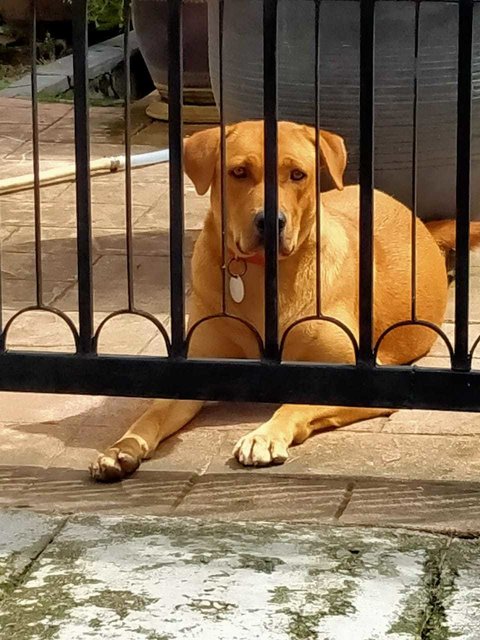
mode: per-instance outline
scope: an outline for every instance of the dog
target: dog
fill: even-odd
[[[355,363],[355,353],[349,333],[359,338],[359,186],[344,187],[343,176],[348,156],[341,136],[322,130],[318,136],[322,174],[329,177],[333,188],[321,194],[321,227],[316,233],[316,131],[310,127],[289,122],[278,122],[279,283],[279,338],[283,337],[284,360],[332,363]],[[201,131],[184,140],[184,168],[200,196],[210,191],[211,206],[193,252],[191,293],[189,299],[189,327],[196,327],[189,348],[189,357],[259,358],[259,345],[252,326],[263,338],[264,318],[264,142],[262,121],[249,121],[226,127],[226,209],[229,215],[226,240],[229,264],[243,267],[241,294],[226,293],[226,312],[243,320],[227,318],[201,319],[222,313],[222,262],[220,128]],[[412,215],[408,208],[385,193],[374,191],[374,259],[373,306],[374,342],[392,325],[411,319],[411,247]],[[246,467],[284,463],[290,446],[304,441],[315,431],[392,413],[386,409],[286,404],[280,407],[266,423],[240,439],[233,454]],[[128,430],[123,437],[102,453],[91,467],[91,476],[98,481],[116,481],[132,473],[164,440],[190,422],[202,407],[202,401],[157,400]],[[448,287],[446,256],[456,246],[453,220],[426,224],[416,219],[416,318],[441,326],[444,319]],[[378,347],[378,364],[399,365],[413,362],[430,351],[437,333],[424,326],[402,326],[388,333]],[[321,317],[336,319],[336,323],[324,320],[298,321],[316,315],[317,297],[320,293]],[[471,223],[471,246],[480,244],[480,223]],[[317,234],[320,242],[320,278],[317,284]]]

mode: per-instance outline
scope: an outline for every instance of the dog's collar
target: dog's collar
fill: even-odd
[[[231,298],[235,303],[239,304],[244,300],[245,294],[245,284],[242,277],[247,273],[248,263],[257,265],[264,266],[265,262],[263,253],[259,253],[246,257],[239,257],[229,250],[229,259],[226,268],[229,277],[228,284]]]
[[[232,260],[236,260],[245,262],[245,263],[263,266],[265,265],[265,257],[263,253],[257,253],[247,257],[242,256],[240,257],[236,256],[233,252],[229,252],[230,258]]]

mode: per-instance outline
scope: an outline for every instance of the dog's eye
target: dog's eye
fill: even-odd
[[[230,171],[230,175],[238,179],[242,179],[247,177],[247,172],[246,168],[242,166],[239,166],[234,168]]]
[[[306,176],[304,172],[299,169],[295,169],[291,171],[290,175],[290,179],[294,181],[299,181],[303,180]]]

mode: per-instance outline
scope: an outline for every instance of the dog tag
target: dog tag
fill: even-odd
[[[241,277],[233,275],[234,276],[230,276],[229,283],[229,287],[230,295],[233,301],[237,303],[241,303],[245,296],[245,290],[243,281]]]

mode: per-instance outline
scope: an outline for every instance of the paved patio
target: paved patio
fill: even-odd
[[[98,486],[90,482],[85,470],[97,452],[116,438],[149,403],[145,400],[2,393],[0,399],[0,505],[70,513],[82,511],[129,512],[168,515],[219,516],[232,519],[297,519],[336,523],[406,527],[474,534],[480,531],[480,415],[407,411],[321,434],[293,450],[285,466],[262,470],[245,470],[232,460],[231,452],[236,439],[269,416],[274,407],[246,405],[210,405],[192,426],[171,437],[134,477],[116,486]],[[166,164],[133,171],[134,275],[136,302],[168,325],[168,176]],[[97,325],[108,313],[125,305],[127,296],[125,251],[124,174],[95,177],[92,182],[94,255],[95,317]],[[75,322],[78,316],[75,245],[75,189],[73,183],[42,188],[44,302],[62,308]],[[34,264],[33,192],[29,191],[0,197],[0,230],[2,242],[2,294],[5,320],[35,299]],[[30,110],[27,101],[4,99],[0,102],[0,178],[31,172]],[[44,104],[40,106],[42,169],[73,161],[73,113],[70,105]],[[9,348],[70,350],[74,347],[68,330],[61,320],[38,312],[23,315],[12,324],[8,339]],[[108,353],[164,354],[164,345],[155,328],[143,319],[120,317],[110,323],[101,334],[100,351]],[[91,108],[92,157],[122,153],[122,111],[115,108]],[[165,126],[147,120],[142,104],[133,108],[134,153],[166,146]],[[189,252],[201,226],[208,200],[198,197],[186,181],[186,227]],[[480,262],[472,261],[472,340],[480,331]],[[438,343],[425,362],[447,366],[446,349]],[[453,336],[451,303],[444,331]]]
[[[0,511],[0,637],[15,640],[105,640],[244,640],[248,638],[267,640],[461,640],[478,640],[480,629],[480,549],[477,541],[376,529],[336,528],[314,525],[266,523],[226,523],[150,517],[47,516],[19,511]]]

